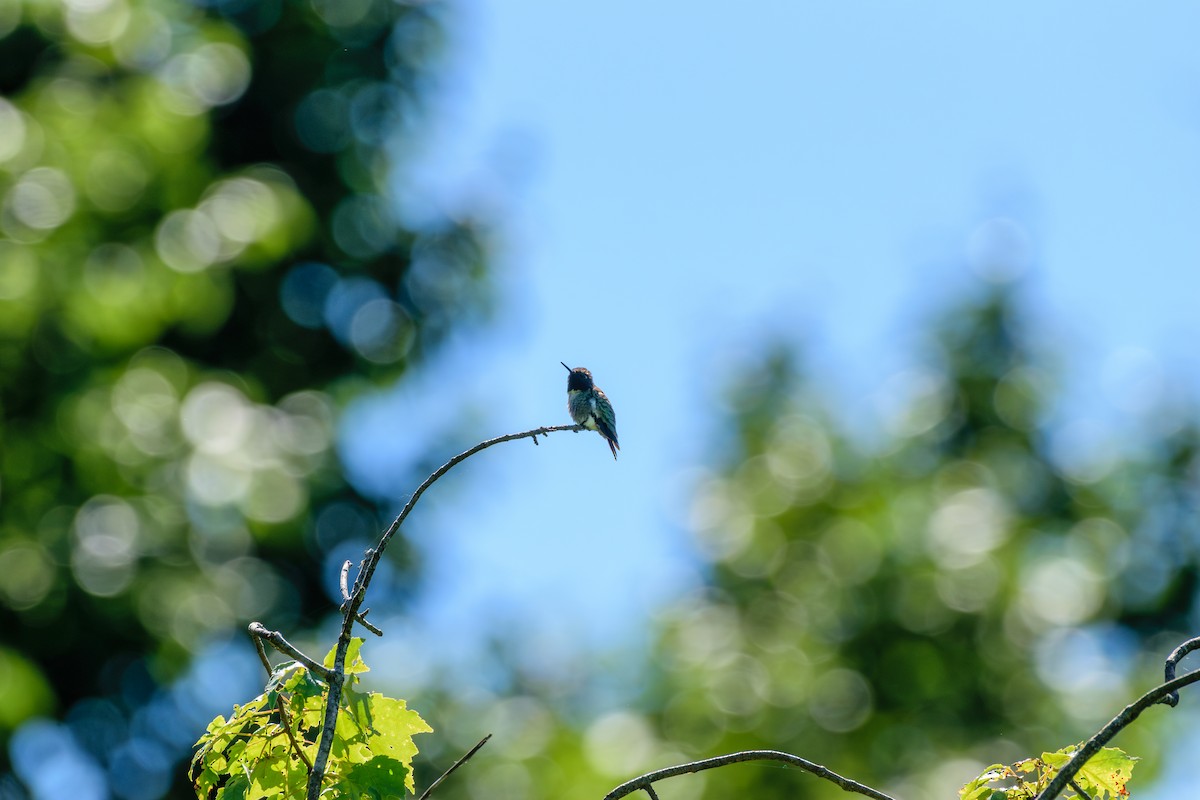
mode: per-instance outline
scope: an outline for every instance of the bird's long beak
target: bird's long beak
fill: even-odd
[[[565,364],[565,363],[560,361],[560,364],[562,364],[566,370],[567,369],[569,373],[571,370],[572,369]]]

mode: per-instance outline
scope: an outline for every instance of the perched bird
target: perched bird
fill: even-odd
[[[595,386],[591,372],[587,369],[580,367],[572,369],[560,361],[569,373],[567,388],[568,396],[568,410],[575,423],[598,432],[607,442],[616,461],[619,446],[615,423],[615,416],[612,405],[603,391]]]

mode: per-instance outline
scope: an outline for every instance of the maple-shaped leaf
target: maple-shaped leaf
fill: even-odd
[[[1139,759],[1128,755],[1119,748],[1105,747],[1091,757],[1075,776],[1075,780],[1086,790],[1090,790],[1096,800],[1116,799],[1128,796],[1127,784],[1130,780],[1133,767]],[[1072,747],[1053,753],[1043,753],[1043,759],[1058,770],[1067,763],[1078,748]]]

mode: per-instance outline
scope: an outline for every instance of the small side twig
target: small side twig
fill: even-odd
[[[343,599],[340,609],[344,614],[347,605],[351,599],[351,593],[348,579],[350,570],[352,566],[352,562],[346,559],[341,567],[339,579],[340,587]],[[382,636],[384,631],[366,620],[366,616],[370,609],[366,609],[356,614],[355,618],[359,623],[369,631],[377,636]]]
[[[455,771],[478,752],[490,739],[492,735],[489,733],[477,743],[465,754],[456,761],[421,794],[418,800],[428,800],[434,790],[447,778]]]
[[[295,647],[280,632],[269,630],[258,621],[249,623],[248,631],[256,641],[264,641],[270,644],[279,652],[290,657],[303,665],[312,672],[324,680],[328,681],[332,675],[330,670]],[[265,652],[260,650],[260,655],[269,674],[273,671],[266,658]]]
[[[1093,800],[1091,796],[1086,791],[1082,789],[1074,779],[1071,779],[1068,783],[1078,796],[1084,800]]]
[[[401,511],[381,537],[377,545],[366,552],[364,561],[342,605],[343,621],[335,648],[333,668],[326,671],[328,687],[320,738],[306,790],[307,800],[319,800],[326,767],[333,743],[345,674],[345,658],[351,642],[354,622],[362,622],[359,610],[370,582],[386,547],[424,492],[452,468],[476,453],[495,445],[524,438],[533,438],[557,431],[579,431],[585,429],[579,425],[561,425],[536,428],[528,431],[504,435],[484,441],[453,457],[436,470],[419,485]]]
[[[277,693],[275,708],[279,713],[282,724],[293,751],[304,765],[307,771],[311,771],[312,765],[300,744],[296,739],[293,732],[290,718],[286,709],[286,700],[281,693]],[[273,669],[267,656],[263,642],[263,637],[256,635],[251,635],[260,659],[269,677],[273,674]]]
[[[1169,699],[1173,696],[1178,702],[1178,690],[1200,680],[1200,670],[1195,670],[1177,678],[1171,678],[1143,695],[1124,709],[1083,745],[1062,768],[1046,788],[1037,796],[1036,800],[1051,800],[1058,797],[1083,766],[1106,744],[1150,706],[1160,703],[1175,706]],[[1200,646],[1200,637],[1188,641],[1173,651],[1167,662],[1166,674],[1173,677],[1176,664],[1183,656]]]
[[[259,623],[252,623],[249,629],[258,654],[269,679],[273,673],[273,668],[267,655],[263,642],[263,638],[256,634],[255,625],[259,625]]]
[[[748,750],[673,766],[645,774],[620,785],[607,794],[603,800],[617,800],[639,790],[646,790],[653,799],[654,793],[650,786],[654,782],[679,775],[693,773],[741,762],[764,760],[778,761],[797,767],[834,783],[844,790],[857,793],[879,800],[893,800],[895,799],[875,789],[840,775],[818,764],[788,753],[770,750]]]
[[[370,609],[365,609],[356,615],[356,621],[376,636],[383,637],[383,631],[378,627],[373,624],[366,619],[367,614],[370,612]]]

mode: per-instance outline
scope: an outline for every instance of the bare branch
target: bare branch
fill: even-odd
[[[620,785],[605,796],[604,800],[616,800],[640,790],[646,790],[653,799],[654,793],[650,786],[654,782],[679,775],[693,773],[741,762],[764,760],[778,761],[797,767],[834,783],[844,790],[857,793],[879,800],[895,800],[884,793],[833,772],[825,767],[791,754],[770,750],[743,751],[669,767],[645,774]]]
[[[366,609],[356,615],[356,619],[360,624],[376,636],[383,637],[383,631],[365,618],[370,611],[370,609]]]
[[[1160,702],[1174,706],[1168,699],[1173,695],[1177,697],[1178,690],[1200,680],[1200,670],[1196,670],[1181,677],[1172,679],[1148,692],[1124,709],[1081,747],[1062,768],[1046,788],[1037,796],[1036,800],[1052,800],[1058,796],[1084,765],[1124,728],[1133,722],[1144,710]],[[1168,658],[1166,674],[1173,675],[1178,658],[1173,662]],[[1193,639],[1176,649],[1172,654],[1172,659],[1186,646],[1198,640]],[[1180,654],[1180,658],[1200,644],[1194,646]]]
[[[319,800],[322,782],[333,742],[345,673],[345,659],[352,637],[354,622],[362,622],[359,610],[368,587],[385,548],[424,492],[435,482],[455,466],[476,453],[495,445],[524,438],[532,438],[558,431],[579,431],[585,429],[579,425],[565,425],[538,428],[518,433],[508,434],[484,441],[453,457],[435,471],[419,485],[399,514],[381,537],[377,545],[366,552],[364,561],[346,600],[342,604],[343,621],[335,650],[334,664],[327,677],[328,689],[320,740],[306,790],[308,800]]]
[[[537,436],[559,431],[580,431],[585,429],[580,425],[563,425],[539,428],[515,434],[508,434],[484,441],[455,456],[436,470],[420,484],[389,528],[385,531],[376,547],[368,553],[367,558],[356,582],[355,589],[356,594],[364,590],[369,583],[385,548],[424,492],[435,482],[460,462],[481,451],[498,444],[523,438],[532,438],[536,441]]]
[[[417,800],[427,800],[435,789],[448,777],[463,764],[477,753],[490,739],[492,735],[489,733],[484,737],[465,754],[460,758],[430,785],[421,795]]]
[[[295,647],[278,631],[271,631],[257,621],[251,623],[248,627],[249,632],[256,640],[262,640],[271,644],[273,648],[297,661],[324,680],[328,681],[331,677],[330,670]],[[263,660],[269,674],[273,671],[266,659],[265,653],[260,651],[260,656]]]
[[[307,771],[311,772],[312,765],[299,742],[297,740],[293,731],[290,717],[286,708],[287,701],[282,692],[277,692],[275,700],[275,706],[280,715],[282,726],[291,746],[293,751],[304,765]]]
[[[307,800],[319,800],[325,770],[332,747],[337,717],[340,706],[341,694],[345,676],[345,661],[348,643],[344,648],[341,643],[343,637],[339,637],[339,642],[335,652],[334,666],[327,681],[326,706],[318,748],[306,787]],[[353,625],[353,614],[347,614],[344,619],[343,632]]]

